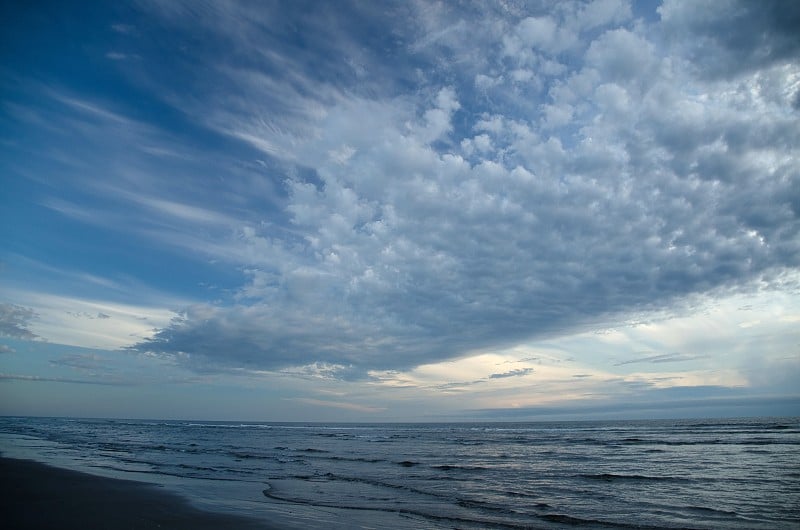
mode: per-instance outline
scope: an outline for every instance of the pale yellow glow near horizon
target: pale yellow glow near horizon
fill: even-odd
[[[767,362],[778,361],[800,364],[799,335],[796,324],[800,319],[800,298],[791,293],[765,290],[757,293],[738,294],[697,304],[694,311],[675,316],[652,315],[652,319],[613,328],[595,330],[543,341],[536,341],[490,352],[477,352],[458,359],[421,365],[405,371],[372,371],[372,385],[380,389],[392,389],[458,400],[460,404],[480,408],[507,408],[566,403],[575,400],[617,398],[625,395],[626,386],[659,389],[708,386],[742,388],[753,386],[751,365],[754,358]]]

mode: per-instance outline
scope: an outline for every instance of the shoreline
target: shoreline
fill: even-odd
[[[185,498],[162,489],[156,485],[128,480],[107,478],[51,466],[30,460],[14,459],[0,456],[0,492],[4,524],[9,528],[28,529],[58,528],[65,529],[100,529],[115,528],[137,529],[209,530],[223,528],[255,530],[278,530],[277,526],[254,518],[206,511],[194,507]]]

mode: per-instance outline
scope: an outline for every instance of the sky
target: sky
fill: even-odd
[[[126,0],[117,2],[3,2],[0,38],[0,415],[22,415],[282,421],[479,421],[800,415],[800,3],[793,0],[537,1],[281,1]]]

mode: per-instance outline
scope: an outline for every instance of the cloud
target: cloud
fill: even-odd
[[[659,363],[682,362],[706,358],[709,356],[678,353],[668,353],[662,354],[651,355],[639,358],[619,362],[614,365],[619,366],[638,363]]]
[[[66,367],[89,373],[97,373],[97,371],[103,369],[107,363],[107,360],[95,354],[68,354],[55,359],[51,359],[49,362],[52,366]]]
[[[26,290],[2,289],[2,294],[6,299],[27,301],[32,309],[6,304],[0,306],[4,320],[3,332],[6,336],[27,340],[41,338],[54,343],[81,347],[117,349],[131,345],[152,334],[154,330],[166,326],[175,315],[174,311],[156,306],[125,304],[112,301],[87,299]],[[157,301],[171,303],[177,300],[166,298]],[[29,325],[34,331],[27,330]]]
[[[603,415],[614,417],[624,416],[629,418],[639,416],[648,418],[659,417],[672,418],[681,411],[688,417],[764,415],[764,411],[790,416],[800,403],[800,396],[795,395],[779,396],[754,395],[739,390],[722,387],[688,388],[676,387],[668,390],[644,392],[639,398],[625,401],[544,405],[544,406],[477,410],[472,412],[474,417],[511,420],[516,420],[546,417],[597,417]]]
[[[116,32],[123,34],[129,34],[136,31],[135,26],[128,24],[117,23],[110,26]]]
[[[494,373],[489,376],[490,379],[499,379],[504,378],[525,376],[533,373],[534,369],[532,368],[521,368],[502,373]]]
[[[107,314],[100,312],[93,314],[85,312],[68,312],[66,313],[76,318],[84,318],[93,320],[94,319],[107,319],[112,317]]]
[[[16,305],[5,303],[0,304],[0,336],[29,340],[35,339],[39,337],[28,329],[31,321],[39,317],[32,309]]]
[[[0,382],[7,381],[23,381],[30,382],[53,383],[82,384],[108,386],[128,386],[137,384],[139,383],[119,381],[104,379],[81,379],[61,377],[50,377],[34,375],[18,374],[12,374],[0,373]]]
[[[600,26],[623,23],[631,18],[631,7],[629,2],[625,0],[597,0],[587,3],[581,7],[577,16],[577,25],[585,30],[591,29]]]
[[[587,65],[602,72],[603,76],[610,80],[623,82],[649,75],[652,62],[652,45],[644,38],[626,29],[617,29],[608,31],[592,42],[587,51],[585,59]]]
[[[721,84],[697,78],[693,69],[704,64],[689,48],[661,47],[655,34],[672,35],[683,10],[672,2],[662,8],[663,25],[630,24],[627,5],[609,2],[590,7],[604,13],[605,29],[591,28],[582,9],[512,20],[488,12],[489,26],[515,28],[504,42],[502,32],[476,29],[474,39],[487,50],[478,55],[457,27],[436,25],[440,13],[426,11],[428,38],[413,60],[428,60],[427,51],[444,47],[465,60],[452,68],[437,62],[417,94],[365,96],[323,84],[320,94],[299,93],[280,77],[269,77],[270,92],[282,94],[296,124],[288,131],[250,118],[276,111],[270,104],[256,104],[260,90],[253,84],[239,85],[248,102],[247,109],[221,104],[221,121],[210,124],[306,171],[289,174],[284,212],[296,238],[283,238],[268,228],[252,227],[242,233],[240,244],[248,248],[250,283],[242,287],[240,304],[198,305],[136,347],[144,351],[201,356],[213,362],[272,368],[321,362],[372,369],[402,368],[455,357],[474,350],[578,331],[632,314],[673,307],[698,294],[751,288],[798,264],[798,121],[789,101],[775,100],[757,80],[768,76],[773,84],[786,85],[800,72],[796,64],[772,68],[783,52],[753,64],[753,77]],[[472,91],[476,70],[487,66],[492,79],[512,79],[512,67],[544,63],[545,55],[566,53],[570,62],[536,75],[546,89],[537,108],[527,107],[517,99],[479,102]],[[730,45],[719,29],[729,15],[719,15],[713,23],[686,24],[686,31],[715,37],[723,61]],[[482,86],[488,96],[508,88],[508,80]],[[312,83],[311,71],[298,69],[302,83]],[[471,24],[465,13],[455,14],[459,24]],[[258,36],[249,35],[246,44],[259,47]],[[533,84],[519,95],[541,93]],[[703,21],[722,12],[703,10]],[[457,80],[436,88],[439,77]],[[758,24],[779,23],[764,14]]]
[[[168,248],[171,257],[219,261],[236,273],[239,284],[215,299],[185,304],[179,314],[160,312],[156,330],[132,327],[126,344],[118,333],[104,343],[174,359],[201,372],[230,369],[289,371],[310,378],[368,378],[369,372],[399,371],[532,341],[572,335],[653,314],[685,314],[698,296],[721,297],[741,291],[786,289],[781,280],[800,263],[800,199],[797,104],[800,72],[788,30],[794,11],[778,18],[776,4],[703,4],[666,2],[653,20],[635,19],[628,1],[603,0],[596,2],[562,2],[544,9],[508,5],[404,3],[379,5],[346,2],[310,12],[276,4],[257,9],[246,3],[144,2],[142,8],[175,38],[210,43],[204,54],[188,49],[173,66],[141,52],[144,61],[118,61],[159,103],[187,121],[171,131],[148,122],[136,109],[44,89],[50,103],[40,116],[58,131],[69,130],[104,156],[82,160],[67,157],[62,167],[77,195],[49,197],[41,202],[48,210],[85,225],[109,227],[151,252]],[[108,330],[133,312],[86,300],[66,310],[114,317],[91,322]],[[619,363],[679,361],[689,358],[655,352],[650,358]],[[482,376],[495,379],[529,374],[523,370]],[[132,40],[141,31],[114,28]],[[70,341],[86,343],[88,329]],[[184,137],[180,128],[203,132]],[[758,32],[744,27],[751,18]]]
[[[105,57],[109,59],[114,61],[118,61],[125,60],[131,57],[127,54],[119,52],[114,52],[110,51],[105,54]]]
[[[318,407],[334,408],[347,410],[366,413],[376,413],[384,411],[385,408],[369,406],[353,403],[337,401],[323,400],[311,398],[284,398],[285,400],[297,402]]]
[[[72,223],[79,223],[84,236],[80,242],[90,250],[98,232],[113,231],[141,254],[151,252],[154,246],[177,257],[229,258],[237,233],[251,225],[267,221],[259,214],[285,193],[277,180],[264,172],[264,163],[242,160],[237,154],[219,150],[213,154],[200,150],[186,137],[164,129],[137,114],[136,108],[127,108],[122,101],[109,102],[85,97],[64,88],[23,80],[18,90],[9,92],[10,99],[21,100],[12,106],[18,111],[11,116],[19,128],[36,128],[44,139],[30,148],[71,186],[69,194],[45,187],[31,199],[50,213],[57,213]],[[85,147],[80,156],[74,155],[74,144]],[[35,94],[37,104],[25,99],[29,94]],[[68,232],[68,225],[58,232]],[[202,180],[203,186],[192,185]]]
[[[796,3],[772,0],[756,3],[738,0],[713,1],[665,0],[658,10],[661,16],[665,33],[692,63],[696,73],[705,76],[733,76],[761,69],[776,62],[787,61],[794,62],[800,53],[800,44],[796,38],[797,28],[800,23],[800,8]]]

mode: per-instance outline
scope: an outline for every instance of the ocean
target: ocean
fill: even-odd
[[[800,528],[800,418],[506,423],[408,424],[251,423],[0,417],[0,451],[7,457],[32,459],[49,464],[106,476],[153,482],[187,497],[199,507],[214,511],[251,515],[283,528],[460,528],[688,528],[751,529]]]

